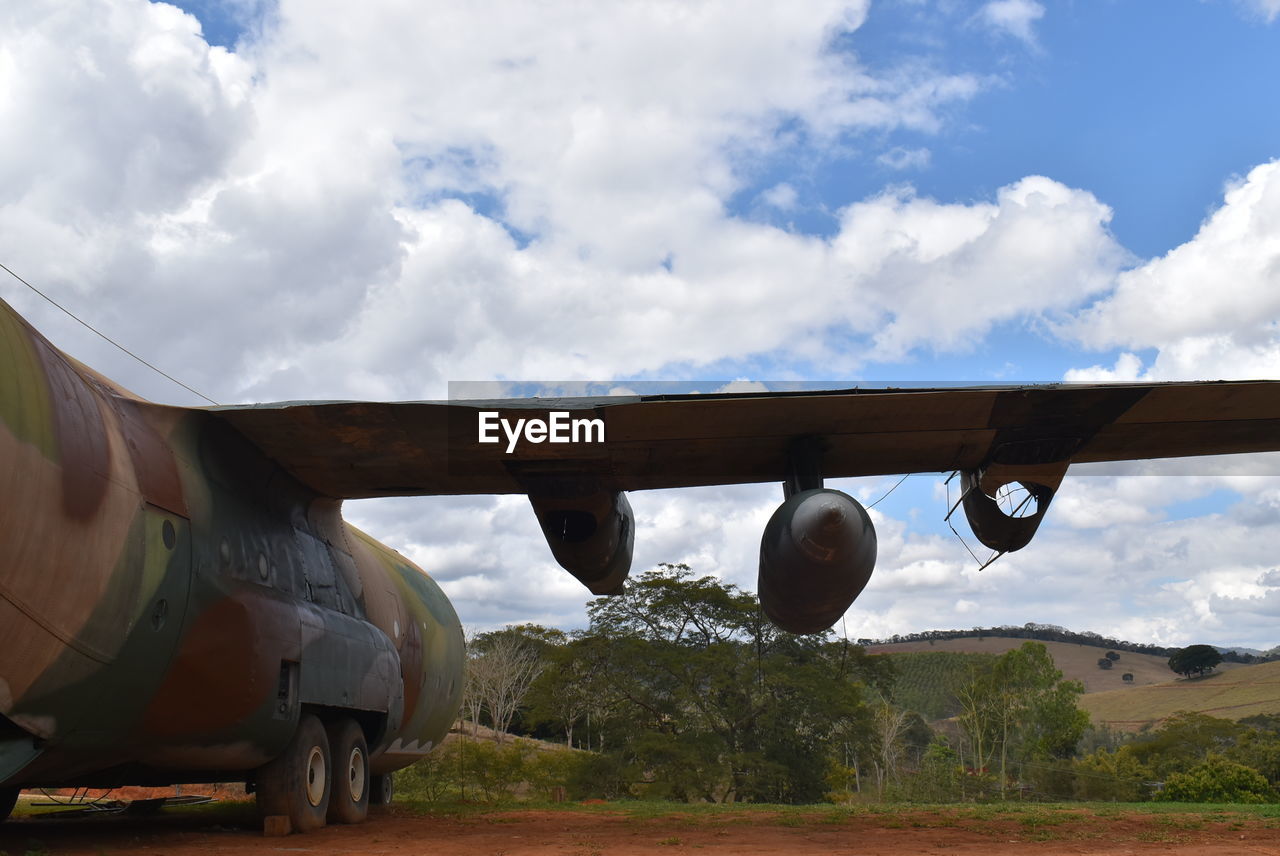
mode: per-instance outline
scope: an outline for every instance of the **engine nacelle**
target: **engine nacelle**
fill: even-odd
[[[634,515],[625,494],[621,492],[598,492],[569,497],[530,494],[530,500],[545,537],[557,562],[577,578],[595,595],[618,594],[630,570],[634,544]]]
[[[874,528],[867,512],[856,500],[841,491],[822,488],[793,493],[775,512],[766,526],[761,544],[758,589],[763,611],[776,626],[791,633],[815,633],[828,629],[841,617],[868,582],[876,561],[877,543]]]
[[[1032,539],[1055,493],[1053,487],[1029,481],[1017,481],[1029,494],[1028,502],[1034,502],[1034,511],[1018,516],[1008,514],[993,497],[986,493],[982,485],[982,473],[964,470],[961,475],[964,512],[975,537],[990,549],[1003,553],[1016,551],[1026,546]]]

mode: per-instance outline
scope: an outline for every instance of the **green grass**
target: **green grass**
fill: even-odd
[[[1010,821],[1026,826],[1053,826],[1120,816],[1157,816],[1165,827],[1196,828],[1190,824],[1246,822],[1280,823],[1280,804],[1196,804],[1156,802],[1127,803],[1099,802],[1049,803],[921,804],[866,803],[846,805],[698,804],[635,800],[622,800],[604,803],[552,803],[530,802],[498,807],[474,803],[396,802],[397,810],[438,817],[491,819],[495,812],[513,816],[525,811],[601,814],[637,821],[659,820],[695,823],[708,820],[800,826],[812,823],[837,824],[856,818],[908,819],[907,823],[922,822],[960,823],[994,821]]]

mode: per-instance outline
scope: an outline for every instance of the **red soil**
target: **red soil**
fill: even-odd
[[[1261,819],[1204,820],[1200,815],[1144,815],[1094,816],[1086,810],[1040,825],[1030,818],[1006,816],[992,819],[915,809],[883,814],[803,815],[750,812],[709,815],[674,814],[655,818],[634,817],[620,811],[506,811],[457,817],[416,815],[405,809],[375,810],[367,823],[355,826],[331,826],[307,835],[264,839],[249,803],[213,811],[174,810],[150,817],[119,815],[83,819],[20,817],[0,826],[0,850],[12,855],[33,852],[72,856],[114,856],[118,854],[165,854],[171,856],[299,851],[322,854],[450,854],[454,856],[516,856],[521,853],[566,856],[634,856],[638,854],[848,854],[894,856],[945,851],[964,854],[1040,854],[1175,854],[1179,856],[1280,856],[1280,833]]]

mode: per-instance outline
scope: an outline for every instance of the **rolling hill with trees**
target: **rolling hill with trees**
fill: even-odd
[[[1133,733],[1152,727],[1181,711],[1200,712],[1232,721],[1260,714],[1280,714],[1280,661],[1259,662],[1249,665],[1224,660],[1198,676],[1195,656],[1216,653],[1212,646],[1188,646],[1193,662],[1185,671],[1192,677],[1181,677],[1170,667],[1170,655],[1117,650],[1087,642],[1042,642],[1066,679],[1079,681],[1086,687],[1078,705],[1089,713],[1094,726]],[[899,699],[931,720],[956,716],[954,689],[975,666],[996,655],[1015,649],[1025,640],[1009,636],[978,635],[962,636],[947,633],[941,638],[869,645],[867,653],[891,655],[898,677]],[[1109,667],[1099,667],[1109,652],[1113,658]]]
[[[1280,714],[1280,661],[1248,666],[1242,666],[1197,678],[1179,679],[1158,684],[1089,694],[1081,697],[1080,706],[1088,712],[1096,725],[1116,730],[1135,731],[1167,719],[1180,711],[1197,712],[1228,720],[1237,720],[1262,714]]]
[[[1053,658],[1055,666],[1063,671],[1065,678],[1082,682],[1087,693],[1126,689],[1172,681],[1178,677],[1168,666],[1170,653],[1140,653],[1091,644],[1068,642],[1042,641]],[[998,655],[1018,648],[1026,639],[985,635],[974,635],[926,641],[916,641],[870,645],[866,647],[867,654],[892,654],[896,663],[902,654],[939,653],[969,656],[978,655]],[[1109,668],[1099,668],[1098,660],[1105,659],[1109,650],[1119,655]],[[1240,663],[1224,662],[1217,667],[1219,672],[1242,668]],[[1125,680],[1125,674],[1132,675],[1132,680]]]

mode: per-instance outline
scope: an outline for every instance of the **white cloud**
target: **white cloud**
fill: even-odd
[[[793,186],[784,182],[773,186],[761,194],[761,199],[765,204],[782,211],[789,211],[795,209],[798,199],[798,194]]]
[[[923,169],[929,165],[931,158],[931,154],[928,148],[916,148],[908,149],[901,146],[897,146],[877,157],[877,162],[894,170]]]
[[[1141,358],[1133,353],[1125,352],[1118,356],[1112,368],[1108,368],[1096,364],[1086,368],[1072,369],[1065,373],[1064,380],[1071,383],[1135,382],[1141,379],[1143,372],[1143,364]]]
[[[983,5],[977,14],[977,20],[995,32],[1011,36],[1030,46],[1037,44],[1033,25],[1045,15],[1045,7],[1034,0],[992,0]]]
[[[1235,0],[1237,6],[1241,7],[1248,14],[1259,18],[1269,24],[1273,22],[1280,14],[1280,0]]]
[[[835,256],[845,269],[838,272],[850,283],[865,283],[871,308],[881,308],[883,315],[873,320],[876,360],[900,358],[922,344],[942,351],[968,348],[997,323],[1064,310],[1105,289],[1127,255],[1105,229],[1112,212],[1092,195],[1034,175],[1000,189],[995,203],[942,205],[902,190],[852,205],[843,213],[841,233],[834,239]]]
[[[1081,312],[1062,331],[1091,348],[1157,349],[1156,358],[1139,374],[1135,356],[1123,355],[1113,372],[1116,376],[1152,380],[1280,377],[1280,160],[1258,166],[1226,189],[1223,205],[1211,214],[1193,238],[1165,255],[1119,275],[1113,292]],[[1106,376],[1106,371],[1095,367],[1071,377]]]
[[[445,378],[606,376],[766,351],[813,328],[840,278],[824,242],[732,218],[724,208],[758,159],[791,142],[787,128],[803,127],[817,151],[863,129],[940,128],[939,110],[976,94],[978,78],[907,65],[877,76],[831,41],[860,27],[867,3],[832,0],[797,16],[772,4],[641,2],[583,7],[574,3],[512,7],[499,19],[465,3],[407,15],[398,3],[366,4],[356,20],[327,0],[284,1],[259,38],[232,54],[201,42],[195,20],[171,7],[132,0],[59,7],[30,1],[8,5],[1,66],[24,69],[6,85],[0,120],[31,133],[11,136],[0,167],[0,248],[13,265],[57,294],[76,293],[80,313],[219,398],[440,395]],[[60,343],[147,395],[180,395],[28,302],[19,301]],[[776,294],[781,281],[825,293],[807,310]],[[729,335],[706,335],[713,321],[725,321]]]

